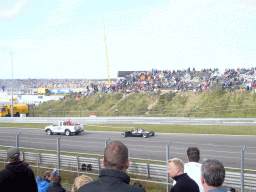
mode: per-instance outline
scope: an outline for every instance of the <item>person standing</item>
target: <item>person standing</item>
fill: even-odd
[[[56,170],[57,170],[55,167],[53,172],[47,171],[46,171],[44,175],[40,176],[36,179],[36,182],[38,186],[38,192],[46,192],[49,187],[51,186],[50,182],[52,181],[53,177],[55,177],[57,175]]]
[[[103,165],[106,168],[100,171],[99,179],[96,181],[90,182],[86,184],[79,188],[78,192],[101,192],[105,191],[120,192],[120,191],[125,192],[146,192],[143,188],[132,185],[129,185],[130,179],[130,177],[125,173],[129,166],[128,153],[128,149],[124,144],[119,141],[114,141],[110,143],[109,143],[104,152],[104,157],[102,161]]]
[[[202,164],[198,163],[200,159],[200,152],[198,148],[196,147],[189,147],[187,150],[187,156],[188,164],[187,162],[184,166],[184,172],[187,173],[190,178],[191,178],[198,184],[200,192],[204,192],[204,189],[201,182],[201,168]]]
[[[92,182],[93,180],[92,178],[88,176],[83,174],[84,175],[80,175],[80,176],[75,178],[72,188],[71,192],[77,192],[79,188],[87,183]]]
[[[61,176],[57,175],[54,177],[53,178],[53,182],[52,186],[48,187],[47,192],[66,192],[66,191],[61,185]]]
[[[217,160],[212,159],[208,159],[202,163],[201,172],[201,181],[205,192],[227,192],[227,189],[223,188],[222,185],[224,181],[225,177],[225,169],[222,163]]]
[[[36,192],[38,191],[34,173],[25,163],[20,160],[20,152],[18,148],[11,148],[7,150],[7,156],[6,158],[8,162],[5,169],[3,169],[0,173],[0,191],[19,191]]]
[[[167,173],[168,172],[171,178],[173,178],[176,182],[176,184],[171,188],[170,192],[199,192],[199,188],[196,182],[187,175],[187,173],[184,173],[184,165],[182,160],[177,158],[174,158],[169,160],[168,169]]]

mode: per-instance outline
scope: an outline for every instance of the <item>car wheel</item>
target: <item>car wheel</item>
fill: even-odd
[[[49,128],[47,131],[47,135],[52,135],[52,132]]]
[[[145,132],[143,135],[144,138],[147,138],[148,136],[147,132],[146,134]]]
[[[126,133],[122,133],[121,135],[122,137],[126,137]]]
[[[154,136],[154,131],[150,131],[150,136]]]
[[[71,134],[70,130],[66,130],[65,133],[66,136],[70,136]]]

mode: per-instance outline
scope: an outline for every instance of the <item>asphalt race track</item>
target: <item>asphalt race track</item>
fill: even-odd
[[[47,150],[57,150],[57,138],[61,137],[60,142],[61,148],[60,146],[61,151],[102,155],[104,150],[106,141],[118,140],[124,143],[128,147],[130,158],[137,158],[155,160],[166,161],[166,148],[169,143],[169,158],[177,157],[183,159],[186,163],[186,151],[188,147],[195,146],[199,148],[201,152],[201,160],[212,158],[220,160],[224,165],[226,167],[241,168],[241,152],[246,145],[244,152],[245,157],[244,166],[245,169],[251,169],[255,170],[256,160],[256,147],[255,136],[236,136],[214,135],[173,134],[167,134],[155,133],[154,137],[145,138],[139,137],[132,137],[122,138],[120,132],[100,132],[86,131],[77,136],[69,136],[53,135],[49,136],[41,129],[4,128],[0,128],[1,132],[0,139],[0,146],[16,146],[16,137],[20,132],[19,141],[19,147]]]

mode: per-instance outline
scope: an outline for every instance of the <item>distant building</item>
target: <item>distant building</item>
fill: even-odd
[[[117,77],[125,77],[135,72],[136,71],[118,71],[118,73]]]

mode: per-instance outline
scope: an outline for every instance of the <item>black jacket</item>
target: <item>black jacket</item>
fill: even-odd
[[[47,192],[66,192],[66,190],[59,184],[53,183],[52,186],[50,186],[47,190]]]
[[[19,162],[14,162],[7,164],[5,169],[3,169],[0,173],[0,191],[19,191],[34,192],[38,192],[37,186],[34,174],[32,170],[25,164],[21,161],[17,161]]]
[[[176,182],[176,183],[172,188],[170,191],[171,192],[199,192],[199,188],[196,182],[187,175],[187,173],[183,173],[185,174],[182,174],[173,178]]]
[[[79,188],[78,192],[126,192],[145,192],[145,190],[143,188],[132,185],[129,185],[130,179],[130,177],[125,173],[117,170],[109,169],[104,169],[100,171],[99,179],[96,181],[94,181],[86,184]]]

